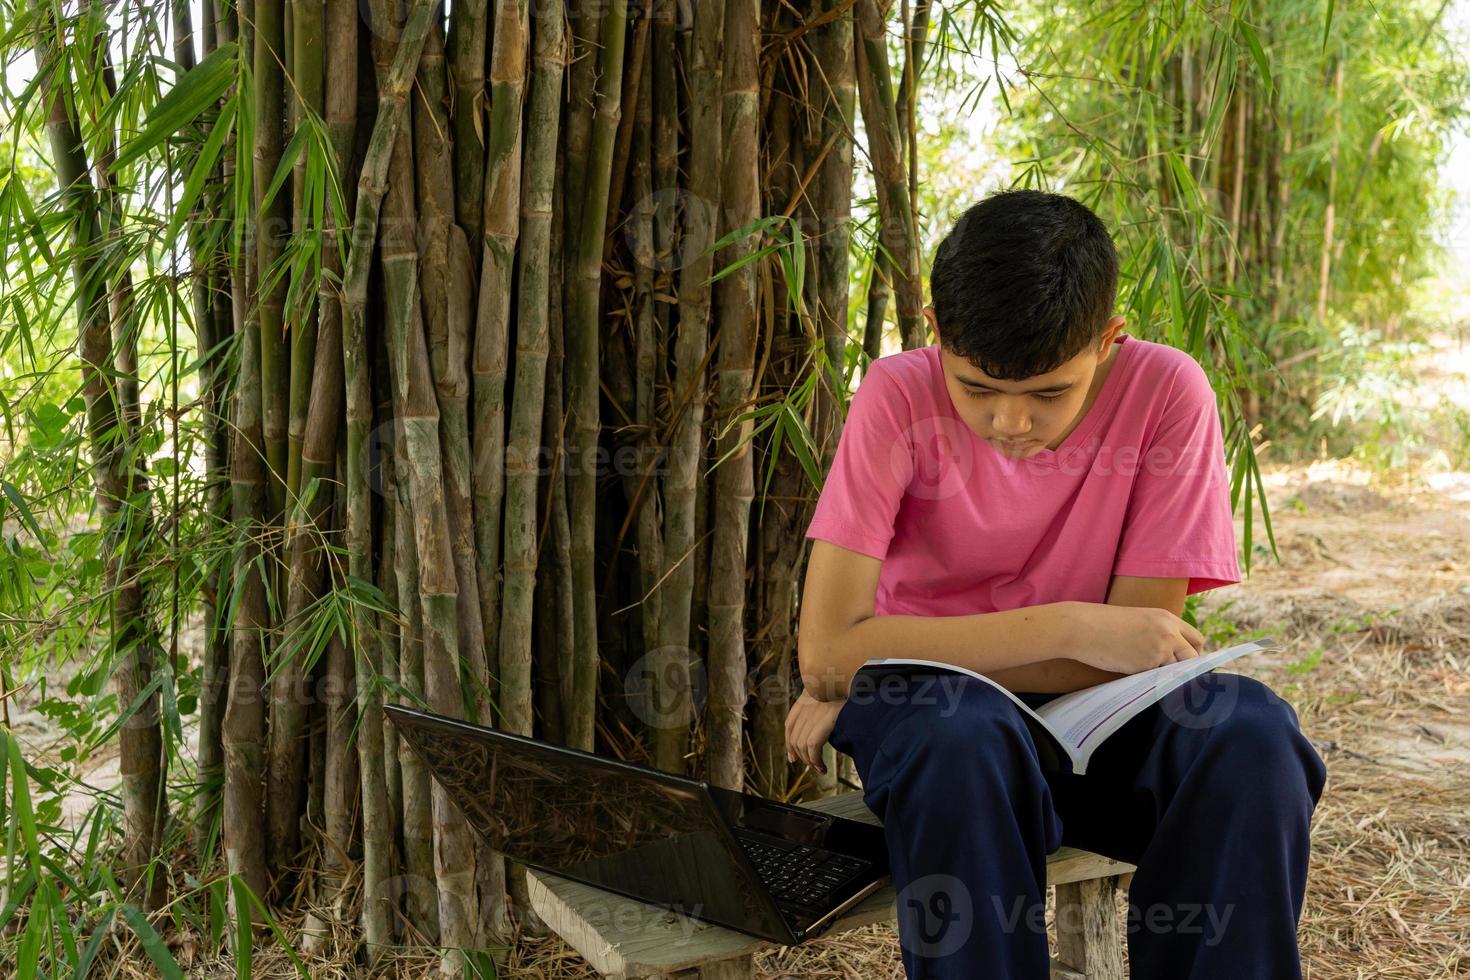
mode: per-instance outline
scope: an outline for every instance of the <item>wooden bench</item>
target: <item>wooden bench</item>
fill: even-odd
[[[527,880],[531,903],[542,920],[605,977],[626,980],[637,978],[678,978],[682,980],[750,980],[755,977],[754,954],[774,947],[773,943],[547,873],[528,869]],[[1114,889],[1125,886],[1134,866],[1079,849],[1063,847],[1047,857],[1048,885],[1056,887],[1056,921],[1059,956],[1052,963],[1051,980],[1123,980],[1123,937],[1114,903]],[[815,941],[822,941],[847,930],[877,922],[896,922],[896,890],[890,883],[840,918]],[[815,809],[882,826],[864,803],[861,792],[854,791],[802,804]]]

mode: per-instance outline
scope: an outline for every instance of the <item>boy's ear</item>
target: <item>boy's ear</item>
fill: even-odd
[[[1106,325],[1101,344],[1100,354],[1105,354],[1111,343],[1126,325],[1126,319],[1123,315],[1119,314],[1110,318]]]
[[[935,309],[932,305],[925,305],[922,311],[925,317],[928,321],[936,339],[936,341],[939,337],[939,330],[937,324],[937,317]]]

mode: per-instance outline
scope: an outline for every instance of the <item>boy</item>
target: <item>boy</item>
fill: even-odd
[[[898,899],[901,954],[908,977],[1031,980],[1049,975],[1043,915],[1047,855],[1065,843],[1134,864],[1126,932],[1132,976],[1146,980],[1299,980],[1296,932],[1306,884],[1310,821],[1327,774],[1291,707],[1255,678],[1217,670],[1197,678],[1128,721],[1095,753],[1086,776],[1044,770],[1021,712],[1003,694],[963,673],[938,671],[949,693],[935,697],[935,670],[859,668],[869,657],[910,657],[962,665],[991,678],[1035,708],[1060,694],[1201,653],[1203,636],[1180,618],[1186,595],[1239,581],[1218,412],[1204,369],[1183,351],[1123,335],[1124,317],[1112,314],[1119,268],[1114,245],[1097,215],[1067,196],[1011,190],[970,207],[938,248],[931,277],[933,304],[924,310],[940,343],[874,360],[854,395],[836,455],[806,536],[813,539],[798,631],[803,691],[787,719],[788,755],[820,768],[824,741],[853,757],[869,808],[884,821]]]

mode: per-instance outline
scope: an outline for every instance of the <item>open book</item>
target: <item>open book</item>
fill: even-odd
[[[1130,719],[1188,681],[1240,656],[1276,646],[1269,637],[1131,674],[1091,687],[1063,694],[1034,710],[1009,690],[987,676],[954,664],[912,658],[871,658],[862,667],[913,664],[961,672],[977,678],[1001,691],[1022,709],[1035,736],[1038,729],[1051,737],[1035,739],[1046,769],[1060,769],[1056,746],[1071,760],[1073,774],[1085,774],[1088,761],[1099,745]]]

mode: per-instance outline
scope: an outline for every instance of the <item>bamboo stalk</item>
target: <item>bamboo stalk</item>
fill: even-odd
[[[266,720],[264,655],[269,627],[261,536],[265,501],[265,468],[263,453],[257,339],[258,319],[249,316],[240,343],[241,363],[234,424],[231,482],[232,517],[241,539],[235,579],[239,582],[230,662],[229,695],[223,722],[225,766],[223,839],[229,873],[240,876],[257,896],[264,897],[267,889],[265,823],[259,818],[265,806],[264,788]],[[252,275],[247,274],[245,283],[236,296],[237,309],[245,306]],[[230,893],[232,920],[243,911],[234,908],[234,891]],[[254,922],[259,913],[250,912]]]
[[[540,438],[546,379],[550,219],[560,112],[560,87],[565,56],[560,3],[550,0],[540,8],[527,130],[531,136],[525,150],[525,176],[519,209],[520,271],[517,314],[516,373],[512,390],[509,444],[505,455],[504,578],[499,644],[500,701],[506,729],[524,735],[534,734],[530,692],[532,606],[536,560],[536,499]],[[511,29],[502,17],[496,33]]]
[[[98,244],[103,234],[99,205],[76,120],[68,112],[71,77],[56,67],[65,64],[61,28],[54,23],[42,28],[54,31],[50,49],[42,42],[34,53],[44,75],[41,90],[48,103],[46,129],[60,193],[74,218],[71,229],[82,382],[97,504],[105,540],[106,577],[113,597],[108,640],[117,656],[114,677],[120,705],[137,707],[119,733],[121,789],[124,807],[124,833],[121,860],[124,881],[133,900],[148,912],[162,907],[166,894],[164,875],[149,868],[160,852],[167,802],[164,796],[163,745],[157,692],[139,699],[151,682],[159,643],[145,616],[145,601],[134,537],[146,524],[147,487],[140,469],[130,461],[131,425],[122,413],[119,392],[111,380],[118,373]]]
[[[489,680],[475,558],[468,417],[469,381],[466,366],[473,309],[473,264],[464,235],[454,224],[453,164],[448,139],[447,92],[442,44],[436,25],[428,35],[419,67],[419,88],[422,98],[415,113],[415,162],[417,170],[420,279],[430,364],[439,405],[446,505],[459,593],[457,620],[459,651],[465,662],[473,695],[465,709],[471,721],[490,717],[486,692]]]
[[[505,459],[504,578],[498,654],[500,702],[506,729],[524,735],[534,735],[531,682],[532,666],[532,623],[537,562],[536,503],[548,349],[548,305],[550,227],[560,115],[560,98],[565,52],[561,5],[557,0],[539,4],[525,156],[515,165],[524,169],[524,183],[519,174],[519,270],[515,376],[512,392],[509,442]],[[524,909],[523,924],[528,934],[543,935],[548,931],[533,912],[526,889],[523,866],[516,865],[510,880],[518,908]],[[507,89],[502,80],[500,37],[513,37],[518,30],[506,9],[497,20],[497,47],[492,74],[497,101]],[[519,87],[508,98],[519,98]]]
[[[855,132],[856,87],[851,6],[846,6],[834,21],[820,28],[813,43],[815,60],[823,66],[827,86],[821,98],[823,140],[837,139],[819,167],[815,192],[818,216],[817,266],[820,279],[820,299],[815,310],[828,364],[838,373],[835,378],[828,372],[818,388],[819,423],[816,436],[823,448],[822,472],[827,472],[835,452],[842,422],[841,372],[844,368],[847,337],[850,230],[854,143],[848,135]],[[843,0],[824,0],[822,7],[829,12],[843,6]]]
[[[347,523],[348,574],[359,580],[369,580],[372,554],[370,492],[368,484],[368,435],[373,416],[368,361],[366,318],[368,276],[392,152],[400,130],[409,86],[413,79],[434,4],[427,0],[415,0],[401,31],[390,67],[378,80],[378,112],[361,169],[350,248],[343,277],[343,360],[346,389],[347,453]],[[372,622],[366,612],[355,605],[353,620],[354,657],[358,664],[359,692],[366,691],[364,658],[371,662],[366,646]],[[390,927],[385,886],[380,882],[365,906],[365,934],[386,933]],[[374,834],[374,853],[365,853],[365,872],[375,875],[386,871],[386,843],[381,833]],[[359,704],[367,728],[381,730],[380,713],[374,698]],[[365,788],[365,804],[376,805],[375,798],[386,798],[375,788]],[[373,768],[364,767],[364,787],[371,787]]]
[[[802,535],[810,516],[810,504],[805,503],[776,507],[772,500],[797,501],[806,476],[794,454],[785,451],[778,456],[765,510],[759,525],[757,571],[757,622],[761,624],[751,655],[757,671],[756,683],[762,694],[755,705],[751,736],[755,792],[777,798],[787,796],[789,768],[785,755],[785,721],[791,701],[792,664],[796,661],[796,641],[792,627],[796,620],[797,572],[804,542]],[[774,366],[780,380],[795,379],[795,358],[800,350],[793,345],[790,353]],[[835,774],[835,767],[829,767],[828,778]]]
[[[380,551],[376,567],[376,585],[385,597],[395,596],[397,591],[397,507],[393,477],[393,454],[387,451],[380,457],[380,473],[385,495],[378,539]],[[391,855],[403,824],[404,802],[403,770],[399,758],[401,747],[396,725],[379,709],[382,720],[381,753],[388,801],[385,845]],[[380,613],[377,618],[379,649],[378,666],[391,689],[396,689],[404,683],[400,669],[402,634],[397,616],[392,611]],[[379,417],[391,417],[391,403]],[[365,755],[359,765],[365,766],[369,763]],[[359,692],[364,686],[358,683]]]
[[[888,299],[891,292],[892,265],[885,254],[876,250],[872,257],[872,267],[870,272],[865,311],[865,328],[862,341],[865,354],[870,361],[881,356],[882,332],[885,319]]]
[[[463,715],[458,665],[457,586],[444,493],[438,406],[434,394],[417,288],[418,259],[409,230],[412,219],[412,157],[406,133],[400,132],[394,146],[388,193],[385,200],[382,257],[386,329],[395,405],[404,444],[415,545],[419,556],[418,597],[422,610],[425,688],[430,709],[451,718]],[[464,950],[474,947],[477,916],[474,845],[468,823],[437,780],[431,788],[435,834],[434,862],[439,900],[440,943],[446,948],[440,971],[446,977],[461,977],[465,969]]]
[[[434,884],[433,784],[430,772],[406,741],[400,743],[399,760],[403,781],[403,857],[411,887],[405,896],[407,918],[431,943],[440,941],[439,911]],[[395,554],[397,558],[397,602],[404,618],[401,633],[399,675],[405,692],[419,705],[427,705],[423,655],[422,615],[417,592],[419,566],[411,522],[405,442],[400,431],[394,441],[395,469],[400,476],[395,482]]]
[[[757,465],[760,472],[772,472],[754,537],[755,557],[749,564],[754,587],[748,590],[756,627],[746,660],[753,665],[754,683],[762,696],[756,700],[752,713],[750,740],[755,791],[768,797],[787,798],[790,768],[785,759],[785,722],[791,698],[791,666],[796,657],[791,627],[798,584],[795,575],[800,554],[805,506],[800,491],[805,478],[794,452],[773,452],[768,439]],[[757,287],[766,312],[765,353],[753,398],[767,391],[787,392],[798,384],[797,370],[805,352],[804,308],[813,308],[816,300],[790,293],[782,276],[773,273],[769,264],[757,268],[762,277]],[[773,200],[789,200],[801,210],[810,207],[794,185],[807,168],[808,148],[797,130],[805,127],[791,117],[795,98],[785,98],[774,104],[767,136],[767,146],[788,145],[791,166],[778,169],[769,183]],[[733,670],[723,682],[735,698],[745,694],[745,671],[736,677]],[[802,290],[810,292],[815,276],[807,275]],[[744,759],[736,747],[736,765],[743,768]],[[815,259],[802,258],[809,270],[816,265]],[[778,76],[777,85],[793,83]]]
[[[363,791],[357,746],[348,744],[356,723],[356,688],[352,661],[341,633],[334,631],[328,642],[322,689],[325,719],[323,793],[324,834],[325,838],[322,856],[325,878],[320,891],[323,897],[332,899],[334,907],[340,908],[346,896],[346,874],[349,852],[354,850],[354,832]],[[380,784],[376,798],[384,801]],[[358,731],[359,736],[369,734],[365,728]]]
[[[269,202],[264,199],[283,152],[285,55],[284,12],[282,3],[260,2],[254,11],[254,181],[256,262],[261,285],[268,282],[290,232],[289,199],[279,190]],[[279,277],[273,287],[262,290],[257,298],[259,306],[263,436],[266,448],[268,521],[273,524],[285,511],[287,468],[287,391],[290,370],[284,338],[283,308],[287,285],[285,277]],[[277,866],[296,834],[272,817],[270,827],[273,866]]]
[[[414,171],[411,118],[397,130],[388,162],[382,214],[381,248],[386,341],[398,436],[404,451],[398,471],[400,486],[407,483],[414,542],[418,554],[417,599],[421,612],[425,692],[430,709],[443,716],[463,716],[458,639],[458,588],[446,507],[439,433],[440,415],[432,380],[418,285],[417,218],[414,209]],[[466,964],[464,951],[474,945],[477,919],[474,849],[469,827],[441,785],[435,781],[430,790],[435,835],[434,862],[443,976],[462,977]],[[379,98],[394,98],[400,78],[406,86],[410,65],[416,67],[429,33],[426,21],[411,42],[410,29],[416,10],[395,43],[381,37],[374,49],[380,65]],[[412,44],[414,59],[404,63],[405,46]],[[381,67],[391,54],[391,69]],[[366,178],[359,202],[366,192]]]
[[[723,461],[714,473],[714,530],[708,590],[709,690],[706,724],[705,779],[735,791],[744,788],[743,729],[747,666],[744,633],[746,574],[746,545],[754,486],[750,441],[753,418],[734,426],[736,416],[745,411],[752,394],[756,330],[761,320],[756,305],[756,264],[748,262],[715,284],[720,342],[716,382],[721,434],[714,450]],[[761,210],[757,131],[760,18],[758,0],[729,0],[726,7],[723,114],[724,131],[733,137],[725,149],[721,200],[725,216],[722,235],[756,220]],[[722,268],[751,255],[757,244],[749,234],[731,243],[719,255]]]
[[[298,828],[307,772],[306,720],[310,695],[304,670],[303,637],[310,635],[313,625],[306,617],[310,606],[319,598],[326,575],[325,549],[333,491],[337,426],[342,404],[342,372],[340,348],[340,312],[323,310],[321,357],[312,365],[315,375],[302,455],[302,475],[308,492],[291,521],[287,545],[291,569],[280,662],[271,687],[267,812],[275,865],[282,869],[294,854],[298,841]]]
[[[654,226],[654,333],[653,370],[650,377],[651,390],[667,390],[668,378],[670,324],[674,321],[676,309],[675,286],[678,253],[681,249],[677,211],[671,190],[679,187],[682,179],[679,170],[681,155],[680,116],[684,85],[680,83],[681,59],[686,48],[676,41],[676,36],[688,33],[682,26],[676,31],[675,7],[669,3],[655,6],[653,30],[653,112],[652,181],[659,208]],[[648,415],[649,439],[653,439],[656,411]],[[657,447],[662,465],[663,447]]]
[[[307,110],[320,118],[324,109],[325,0],[291,0],[290,7],[292,32],[291,117],[293,133],[301,127]],[[308,303],[286,324],[290,337],[290,365],[288,418],[287,499],[294,499],[302,488],[301,457],[317,338],[314,308]],[[308,152],[302,152],[294,162],[292,188],[293,226],[299,234],[307,225],[304,193]]]
[[[855,89],[852,15],[849,7],[836,19],[819,30],[813,42],[815,60],[823,66],[827,85],[821,98],[823,139],[837,138],[818,170],[815,194],[819,219],[816,247],[821,293],[815,309],[828,366],[816,391],[817,420],[813,432],[821,451],[821,472],[829,472],[841,434],[844,412],[842,384],[846,362],[851,190],[853,177],[853,141],[847,134],[855,132]],[[822,751],[828,773],[836,778],[842,765],[850,762],[849,756],[837,754],[829,743]],[[829,13],[843,0],[824,0],[822,5]]]
[[[1242,220],[1245,186],[1245,178],[1248,160],[1246,119],[1249,107],[1249,94],[1242,82],[1237,88],[1234,145],[1235,162],[1230,199],[1230,215],[1231,241],[1228,249],[1225,281],[1227,288],[1234,283],[1238,253],[1245,239],[1242,233]],[[1244,63],[1237,68],[1237,78],[1244,80]]]
[[[569,492],[574,583],[575,653],[568,739],[573,748],[592,748],[598,662],[595,567],[596,453],[599,433],[598,340],[601,272],[613,143],[621,113],[621,81],[627,17],[626,8],[613,5],[604,14],[601,26],[602,48],[590,153],[583,179],[583,206],[569,281],[574,287],[572,318],[567,334],[569,406],[574,413],[568,456],[572,466]]]
[[[282,651],[293,650],[299,643],[305,609],[319,597],[325,572],[324,555],[319,545],[331,511],[338,419],[341,412],[340,309],[334,309],[321,329],[332,331],[319,359],[316,355],[318,340],[314,305],[282,324],[290,333],[290,360],[287,446],[285,551],[288,557],[287,611],[283,626]],[[301,803],[307,784],[307,745],[304,735],[307,723],[308,696],[300,653],[282,657],[273,680],[269,729],[270,751],[267,806],[273,865],[282,867],[298,846]],[[292,0],[292,127],[300,128],[307,110],[319,116],[324,110],[324,6],[321,0]],[[305,227],[304,187],[306,152],[294,162],[293,200],[294,228]],[[315,480],[318,490],[304,507],[299,497]]]
[[[482,103],[486,100],[485,79],[485,61],[488,25],[486,0],[463,0],[450,6],[451,25],[452,71],[454,82],[454,184],[455,218],[467,237],[471,256],[480,255],[484,182],[485,142],[482,136],[486,115]]]
[[[217,819],[221,816],[224,759],[221,728],[228,686],[230,632],[225,616],[232,577],[227,553],[211,558],[206,589],[206,636],[200,682],[198,751],[196,769],[199,791],[194,828],[194,850],[204,864]],[[226,373],[221,346],[233,330],[233,314],[227,280],[210,257],[197,256],[193,266],[203,272],[205,310],[199,311],[196,293],[196,321],[199,326],[200,389],[203,399],[207,470],[210,474],[209,507],[215,527],[223,532],[229,520],[229,433],[227,424]],[[213,4],[204,5],[203,39],[206,57],[220,44],[228,18],[221,21]],[[218,187],[231,187],[234,179],[234,134],[230,134],[212,176]],[[227,194],[219,194],[215,213],[228,214]]]
[[[259,328],[257,309],[250,301],[256,286],[255,251],[247,247],[230,257],[230,285],[239,359],[233,410],[230,491],[232,520],[238,539],[235,570],[236,592],[229,665],[228,695],[221,727],[225,762],[222,836],[228,873],[239,877],[254,894],[264,900],[268,886],[264,809],[267,697],[264,660],[269,643],[270,622],[264,573],[265,458],[261,427]],[[253,5],[247,0],[239,5],[236,35],[247,60],[253,47]],[[253,924],[264,922],[255,906],[239,909],[232,888],[226,896],[232,924],[243,915]],[[249,942],[251,937],[236,935],[234,942]],[[233,221],[248,221],[249,216],[234,214]]]
[[[614,141],[610,177],[609,205],[605,231],[605,259],[611,251],[613,236],[621,211],[625,179],[629,169],[629,160],[635,127],[648,125],[649,117],[633,112],[621,114]],[[648,42],[650,37],[651,15],[644,13],[636,17],[633,28],[633,45],[625,57],[626,70],[621,81],[620,103],[630,105],[637,102],[643,79],[650,69],[646,66]]]
[[[932,4],[931,0],[918,0],[910,18],[905,0],[903,21],[905,25],[904,60],[896,103],[896,114],[907,157],[907,171],[910,207],[910,226],[914,229],[916,242],[919,225],[918,202],[917,109],[917,97]]]
[[[1319,269],[1316,312],[1319,323],[1325,323],[1329,304],[1331,280],[1331,266],[1336,219],[1336,192],[1342,136],[1342,115],[1345,57],[1340,52],[1335,60],[1334,93],[1336,110],[1333,114],[1333,129],[1329,155],[1329,177],[1323,223],[1323,238]]]
[[[571,704],[572,664],[575,650],[570,545],[570,528],[567,501],[567,473],[564,464],[566,414],[563,401],[565,354],[563,315],[565,192],[565,151],[556,154],[549,260],[551,269],[548,291],[548,351],[546,404],[543,413],[543,441],[550,454],[547,477],[546,510],[541,522],[540,541],[550,541],[549,556],[538,564],[547,567],[554,583],[553,621],[550,625],[555,641],[551,651],[556,660],[556,729],[545,736],[567,745],[567,715]],[[565,146],[565,127],[560,132]]]
[[[530,714],[529,669],[520,664],[507,669],[500,656],[501,523],[505,489],[505,392],[510,331],[510,300],[519,223],[523,99],[530,30],[524,3],[501,10],[496,19],[490,64],[491,112],[482,214],[482,252],[472,365],[473,381],[473,505],[480,605],[488,669],[494,680],[489,690],[502,715],[498,723],[520,732]]]
[[[468,412],[469,382],[466,366],[475,311],[473,259],[464,233],[455,222],[454,165],[449,144],[450,121],[444,106],[448,97],[443,50],[436,25],[427,37],[419,69],[420,100],[415,110],[416,164],[418,178],[420,274],[430,364],[437,396],[447,519],[457,583],[457,642],[470,695],[463,710],[467,718],[486,724],[490,719],[489,686],[491,682],[478,579],[473,508],[471,447]],[[504,857],[476,838],[474,842],[478,920],[475,924],[478,947],[503,945],[513,933],[505,890]]]
[[[633,230],[634,300],[636,355],[631,384],[639,455],[639,472],[627,474],[624,483],[632,488],[628,496],[630,509],[636,514],[640,593],[640,622],[645,652],[659,647],[659,610],[662,593],[659,583],[663,560],[663,541],[658,523],[656,462],[658,455],[655,435],[658,430],[654,394],[655,365],[658,354],[655,321],[654,279],[657,260],[654,253],[653,226],[654,199],[651,178],[654,130],[660,125],[653,111],[653,62],[657,57],[656,46],[644,54],[650,65],[639,73],[641,80],[637,92],[637,108],[631,116],[636,127],[631,151],[634,209],[628,220]],[[665,99],[663,109],[676,111],[678,103]]]
[[[704,469],[703,426],[707,382],[705,371],[712,292],[710,282],[713,260],[707,249],[717,238],[722,183],[723,121],[722,116],[723,68],[726,9],[724,0],[710,0],[695,7],[692,32],[687,133],[691,134],[684,239],[680,253],[690,257],[680,271],[678,305],[680,322],[675,345],[671,400],[674,408],[667,474],[662,491],[665,511],[663,594],[660,607],[660,650],[687,651],[691,646],[691,614],[697,562],[695,551],[702,528],[697,521],[697,499]]]
[[[568,104],[565,123],[566,135],[563,153],[565,160],[565,186],[573,189],[565,201],[564,261],[568,271],[574,267],[583,206],[584,176],[590,152],[589,144],[594,106],[596,80],[598,76],[598,39],[606,5],[598,0],[575,0],[568,12],[571,25]]]
[[[564,416],[562,398],[562,367],[564,363],[561,278],[563,265],[564,154],[565,126],[558,126],[558,150],[552,159],[553,184],[548,246],[546,395],[542,415],[541,444],[547,454],[537,498],[545,502],[538,523],[538,551],[534,622],[536,630],[535,675],[534,680],[541,739],[554,744],[566,744],[565,708],[570,698],[570,659],[573,643],[565,472],[561,460]]]
[[[922,346],[926,343],[917,238],[902,152],[902,139],[898,124],[888,60],[884,21],[876,0],[858,0],[856,5],[855,38],[859,92],[879,206],[879,240],[894,258],[893,285],[900,333],[904,350]]]

